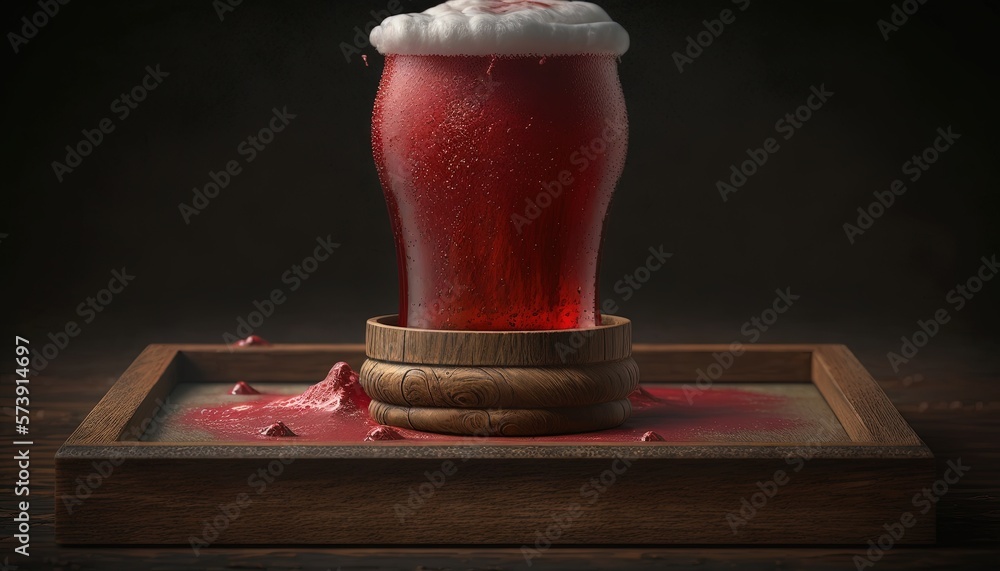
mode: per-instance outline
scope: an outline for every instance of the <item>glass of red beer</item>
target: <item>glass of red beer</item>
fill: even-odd
[[[569,1],[453,0],[424,12],[390,17],[371,33],[372,44],[387,58],[373,114],[373,149],[395,236],[400,278],[399,326],[422,329],[485,331],[559,330],[600,326],[598,276],[605,220],[626,157],[628,118],[617,68],[619,56],[628,49],[628,33],[595,4]]]

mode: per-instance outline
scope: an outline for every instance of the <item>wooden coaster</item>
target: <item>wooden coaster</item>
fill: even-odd
[[[631,324],[627,319],[605,315],[602,327],[582,330],[507,332],[435,331],[396,327],[396,315],[368,320],[365,352],[369,356],[360,373],[361,384],[373,399],[370,409],[373,418],[383,424],[425,431],[454,434],[523,436],[562,434],[601,430],[621,425],[631,413],[626,397],[639,386],[639,370],[631,356]]]
[[[547,408],[555,401],[565,406],[586,406],[625,399],[636,389],[639,377],[638,367],[631,358],[621,360],[594,364],[587,367],[519,367],[514,369],[493,367],[451,367],[431,365],[409,365],[368,360],[361,370],[362,377],[366,379],[365,390],[373,399],[399,406],[461,408]]]
[[[404,407],[389,405],[373,400],[369,410],[375,420],[381,424],[389,425],[421,431],[474,436],[532,436],[580,433],[617,427],[626,421],[632,411],[628,398],[617,401],[570,408],[504,409],[436,408]]]

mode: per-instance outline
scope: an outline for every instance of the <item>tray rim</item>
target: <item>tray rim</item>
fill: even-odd
[[[540,443],[509,445],[469,443],[212,443],[167,443],[130,441],[137,419],[147,419],[178,380],[224,381],[245,373],[267,380],[279,367],[284,380],[314,382],[318,370],[326,371],[332,358],[361,362],[364,346],[358,345],[293,345],[232,351],[223,345],[152,345],[145,349],[56,453],[56,541],[62,544],[183,545],[206,535],[207,515],[218,514],[220,500],[233,497],[233,485],[262,470],[297,462],[271,494],[254,496],[265,518],[239,518],[217,538],[219,545],[532,545],[537,531],[551,525],[550,515],[581,499],[575,486],[622,461],[637,468],[614,491],[614,501],[598,502],[553,544],[757,545],[774,544],[862,545],[911,506],[909,493],[935,478],[935,459],[847,347],[831,345],[768,345],[744,347],[751,353],[714,382],[815,382],[851,441],[816,443],[809,449],[814,469],[805,470],[770,508],[740,530],[722,524],[721,513],[756,491],[751,479],[773,477],[810,443]],[[682,382],[729,345],[635,345],[633,354],[647,354],[647,374],[659,381]],[[406,493],[431,471],[466,465],[439,498],[407,517],[405,526],[393,515]],[[933,544],[936,536],[936,509],[932,507],[898,544]],[[279,528],[255,523],[284,515],[298,509],[303,524]],[[546,471],[549,496],[538,497],[538,470]],[[675,358],[651,358],[649,352],[675,351]],[[318,482],[341,493],[314,494]],[[455,517],[471,510],[490,518]],[[281,357],[267,368],[268,355]],[[104,474],[114,482],[104,488]],[[85,498],[87,509],[76,509]]]
[[[294,344],[234,349],[222,344],[153,344],[146,347],[57,451],[56,459],[99,459],[114,456],[155,459],[320,458],[335,459],[417,459],[460,457],[472,459],[593,458],[620,457],[675,460],[780,458],[808,447],[815,458],[848,459],[933,458],[933,454],[908,425],[874,379],[846,346],[829,344],[779,344],[741,345],[741,350],[763,357],[809,353],[811,373],[808,379],[794,380],[794,373],[767,382],[808,382],[815,385],[849,436],[849,441],[811,442],[669,442],[630,443],[559,442],[520,444],[484,443],[471,436],[468,441],[436,442],[387,442],[369,443],[347,442],[319,443],[259,442],[153,442],[123,439],[143,419],[151,418],[179,380],[184,359],[197,355],[212,357],[278,355],[285,357],[307,354],[327,354],[340,361],[344,355],[364,355],[364,344]],[[708,355],[733,349],[734,344],[635,344],[633,354],[663,353]],[[734,375],[714,382],[763,382]],[[217,382],[195,377],[185,382]],[[673,379],[661,382],[684,382]]]

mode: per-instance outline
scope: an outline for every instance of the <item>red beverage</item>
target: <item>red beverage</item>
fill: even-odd
[[[615,187],[622,170],[627,148],[627,115],[614,55],[518,56],[462,56],[388,55],[373,118],[373,148],[395,235],[400,277],[400,325],[415,328],[462,330],[551,330],[600,326],[598,276],[604,224]]]

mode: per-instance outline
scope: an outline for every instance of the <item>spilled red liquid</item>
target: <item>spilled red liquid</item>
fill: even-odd
[[[272,345],[269,341],[257,335],[251,335],[246,338],[238,341],[234,344],[238,347],[259,346],[268,346]]]
[[[644,442],[649,442],[666,441],[661,435],[654,431],[648,431],[642,435],[640,440]]]
[[[270,437],[293,437],[297,436],[290,428],[281,421],[278,421],[260,431],[262,435]]]
[[[368,413],[369,398],[362,389],[357,374],[345,363],[337,363],[324,380],[296,396],[268,394],[249,394],[242,397],[243,402],[186,410],[179,419],[182,426],[209,433],[213,440],[235,442],[272,441],[286,429],[295,435],[294,442],[370,442],[400,440],[462,441],[470,437],[442,435],[381,426],[373,421]],[[786,397],[730,388],[699,391],[693,406],[682,387],[650,385],[639,389],[630,396],[633,412],[632,417],[619,428],[586,434],[539,437],[478,439],[487,441],[558,442],[572,441],[611,442],[678,442],[700,440],[707,426],[718,432],[761,431],[788,429],[805,425],[805,421],[780,417],[786,402]],[[269,430],[280,420],[284,428]]]
[[[238,381],[230,391],[229,394],[234,395],[245,395],[260,394],[260,392],[255,389],[247,383],[243,381]]]
[[[391,427],[385,426],[379,426],[379,427],[372,429],[366,436],[364,440],[368,442],[379,441],[403,440],[405,439],[399,432],[399,431]]]

